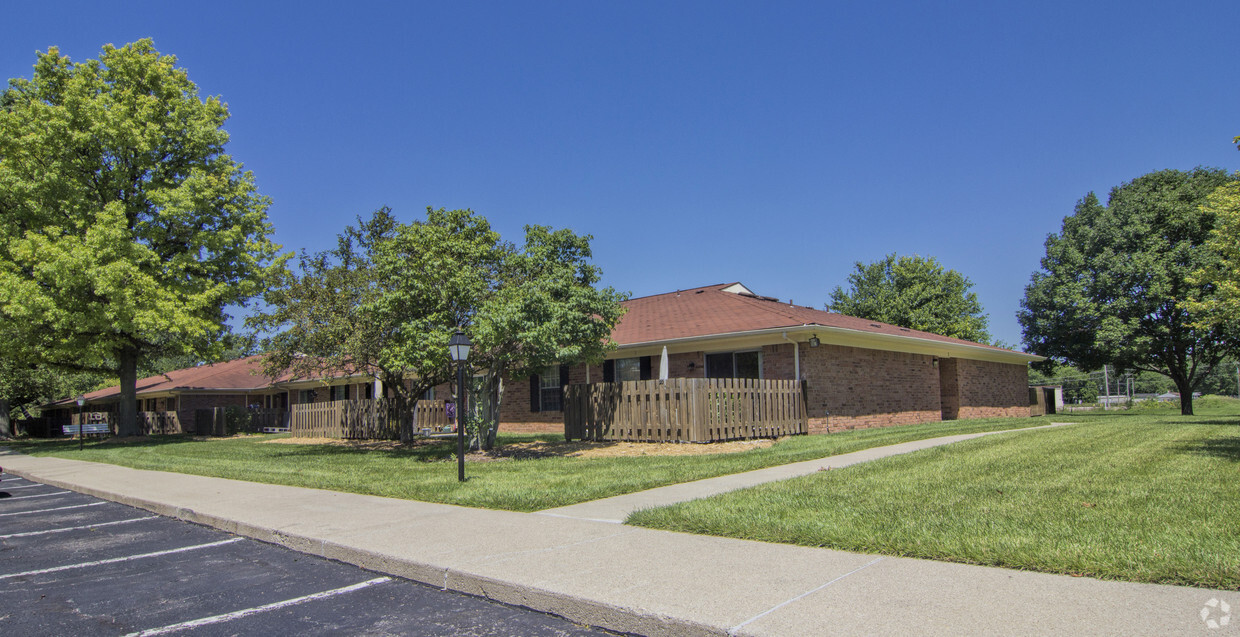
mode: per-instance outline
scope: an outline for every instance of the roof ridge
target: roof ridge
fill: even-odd
[[[624,302],[629,302],[637,300],[647,299],[662,296],[666,296],[689,292],[694,292],[698,290],[719,289],[740,283],[739,281],[736,282],[712,284],[688,288],[678,289],[673,291],[647,295],[638,297],[633,297]]]
[[[734,295],[738,298],[756,308],[794,321],[801,320],[801,318],[786,310],[773,308],[763,304],[769,304],[783,308],[792,308],[805,309],[813,311],[820,311],[812,308],[797,306],[790,303],[786,304],[780,302],[776,300],[771,300],[761,297],[750,297],[743,295]]]

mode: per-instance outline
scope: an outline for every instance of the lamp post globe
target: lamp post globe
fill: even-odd
[[[451,338],[449,344],[449,351],[451,360],[456,363],[463,363],[467,361],[472,344],[463,331],[458,329]]]

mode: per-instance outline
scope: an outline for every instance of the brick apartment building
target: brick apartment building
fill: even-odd
[[[1030,415],[1027,364],[1038,356],[790,304],[756,294],[740,283],[707,286],[625,301],[627,312],[611,335],[617,346],[601,365],[564,364],[528,379],[507,379],[501,409],[501,430],[512,432],[563,432],[562,386],[571,384],[658,378],[662,348],[668,348],[670,378],[737,378],[798,379],[804,381],[810,433],[955,419]],[[181,431],[194,431],[194,412],[198,409],[230,406],[288,409],[290,405],[373,397],[379,388],[372,378],[362,376],[305,379],[271,378],[263,374],[259,357],[246,358],[170,372],[138,381],[139,412],[175,412]],[[114,408],[120,388],[114,387],[87,394],[88,410]],[[68,419],[76,405],[69,399],[53,404],[53,424]],[[451,400],[451,388],[444,384],[422,398]]]
[[[964,418],[1030,416],[1026,365],[1038,356],[781,302],[756,294],[740,283],[715,285],[627,300],[627,312],[611,335],[617,346],[602,365],[562,365],[532,379],[514,382],[505,392],[501,418],[507,431],[556,431],[562,420],[558,390],[561,384],[658,378],[660,357],[665,346],[669,355],[669,378],[725,377],[804,380],[811,433]]]

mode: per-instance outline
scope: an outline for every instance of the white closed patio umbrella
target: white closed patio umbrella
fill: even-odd
[[[668,379],[669,375],[668,351],[666,346],[664,346],[662,352],[660,360],[660,365],[659,380],[664,381]]]

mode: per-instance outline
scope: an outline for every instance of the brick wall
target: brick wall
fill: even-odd
[[[960,408],[960,396],[958,359],[946,358],[939,360],[940,395],[941,405],[941,416],[943,420],[953,420],[959,418]]]
[[[531,411],[530,398],[530,379],[504,379],[504,391],[500,407],[500,432],[527,433],[564,433],[563,411]],[[586,382],[585,364],[569,366],[569,384],[578,384]],[[602,367],[597,365],[591,367],[590,378],[592,382],[602,382]]]
[[[177,405],[178,419],[184,432],[196,432],[196,410],[230,406],[245,407],[246,403],[246,396],[242,394],[231,395],[227,394],[182,394]]]
[[[774,345],[767,345],[762,348],[762,378],[771,379],[794,380],[796,371],[795,350],[793,343]],[[802,346],[802,352],[809,348]]]
[[[1028,416],[1027,373],[1025,365],[943,358],[936,369],[933,356],[830,345],[813,348],[801,344],[801,375],[806,381],[810,433],[930,422],[953,418],[975,418],[1009,416]],[[531,433],[562,433],[563,412],[530,412],[529,379],[507,379],[501,410],[501,431]],[[794,345],[787,343],[762,347],[762,375],[768,379],[793,379],[795,374]],[[704,378],[704,356],[702,351],[669,355],[669,378]],[[573,384],[587,382],[584,364],[570,367],[569,382]],[[590,382],[602,382],[602,366],[591,366]],[[658,376],[658,356],[652,360],[652,375]],[[449,396],[445,386],[436,395]]]
[[[1010,364],[960,359],[954,359],[956,363],[960,397],[959,418],[1028,417],[1030,413],[1027,365]]]
[[[829,345],[814,348],[801,346],[801,371],[807,382],[807,404],[810,434],[851,429],[937,421],[941,419],[940,391],[938,373],[932,364],[932,356]]]

